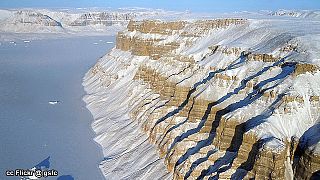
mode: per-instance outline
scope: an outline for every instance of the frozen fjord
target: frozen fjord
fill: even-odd
[[[101,148],[93,140],[94,134],[90,127],[92,117],[89,111],[85,107],[85,103],[81,100],[84,93],[82,85],[82,77],[101,55],[113,47],[114,45],[106,42],[115,41],[113,36],[101,37],[79,37],[52,39],[35,40],[27,43],[22,40],[18,40],[14,42],[2,42],[0,48],[0,118],[1,122],[0,139],[2,146],[0,149],[0,170],[1,172],[0,179],[5,179],[4,173],[6,169],[26,168],[31,168],[38,162],[51,155],[51,168],[58,170],[60,175],[66,174],[71,175],[76,179],[104,179],[98,167],[98,165],[102,158]],[[47,102],[52,101],[59,101],[59,103],[52,105]]]

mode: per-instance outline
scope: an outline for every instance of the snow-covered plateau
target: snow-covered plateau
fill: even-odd
[[[262,11],[257,13],[241,12],[231,14],[191,16],[187,15],[177,17],[130,20],[126,29],[118,33],[116,46],[96,63],[85,75],[83,85],[88,95],[83,98],[94,117],[92,127],[97,135],[95,139],[102,147],[105,159],[99,165],[106,179],[274,179],[306,179],[319,177],[320,163],[320,70],[320,26],[319,11],[288,11],[282,10],[277,12]]]

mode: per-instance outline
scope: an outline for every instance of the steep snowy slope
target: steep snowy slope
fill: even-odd
[[[120,179],[218,179],[240,179],[244,178],[267,179],[308,179],[320,171],[320,104],[319,100],[320,92],[320,22],[314,19],[278,18],[237,18],[183,21],[130,21],[126,30],[118,34],[116,47],[96,63],[85,76],[83,84],[88,94],[84,99],[95,120],[92,126],[97,134],[96,141],[102,146],[105,157],[100,166],[105,176]]]

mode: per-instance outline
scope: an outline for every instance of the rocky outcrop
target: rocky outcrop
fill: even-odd
[[[124,95],[123,103],[128,103],[128,108],[126,112],[132,121],[138,123],[140,128],[148,137],[148,141],[156,146],[160,157],[164,162],[173,179],[208,179],[212,178],[231,179],[309,179],[319,168],[319,151],[309,151],[307,145],[301,145],[307,135],[301,135],[319,122],[319,97],[318,90],[313,86],[303,92],[296,84],[310,81],[319,76],[319,69],[317,65],[304,63],[304,60],[295,59],[299,53],[299,44],[291,44],[286,41],[281,42],[281,47],[276,39],[274,51],[253,51],[251,47],[242,46],[241,36],[248,38],[252,32],[240,35],[239,29],[246,29],[249,22],[244,19],[217,19],[210,20],[166,22],[158,21],[130,21],[127,30],[118,33],[116,48],[108,55],[100,60],[94,68],[87,74],[88,88],[105,88],[101,94],[95,94],[92,99],[105,98],[107,93],[113,88]],[[232,44],[223,44],[234,30],[238,35],[232,34]],[[312,145],[318,147],[320,143],[318,139],[311,138]],[[300,156],[296,155],[297,149],[304,151]],[[223,34],[224,39],[219,43],[216,42]],[[130,83],[135,85],[129,88]],[[238,47],[236,41],[240,41]]]
[[[276,62],[279,58],[278,56],[278,58],[271,56],[273,55],[263,54],[249,54],[248,56],[248,60],[251,61],[256,61],[271,62]]]
[[[117,39],[117,43],[116,47],[119,49],[126,51],[130,50],[134,55],[141,56],[149,56],[153,59],[158,59],[162,56],[178,48],[180,44],[174,42],[168,43],[161,45],[157,45],[157,42],[161,41],[161,39],[148,39],[148,40],[132,37],[133,38],[125,36],[123,33],[118,33]]]
[[[165,22],[149,20],[146,20],[141,22],[139,21],[130,21],[127,28],[128,28],[128,31],[137,31],[143,33],[159,34],[166,35],[172,35],[172,32],[175,31],[181,30],[185,27],[186,23],[187,22],[182,21],[174,22]]]
[[[318,71],[319,69],[320,68],[316,65],[310,64],[300,63],[302,64],[298,64],[295,71],[295,75],[304,74],[308,72],[310,73],[314,73]]]

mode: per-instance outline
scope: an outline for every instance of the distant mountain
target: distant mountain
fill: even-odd
[[[62,27],[61,23],[53,19],[47,15],[42,14],[42,13],[31,11],[19,11],[14,14],[16,15],[12,17],[14,18],[9,18],[9,21],[10,19],[12,23],[17,24],[21,23],[22,24],[39,24],[45,26],[57,26]]]
[[[141,8],[126,8],[114,10],[106,9],[107,10],[99,9],[87,9],[65,10],[30,9],[6,10],[0,10],[0,32],[13,33],[66,33],[70,34],[75,33],[106,33],[113,34],[125,28],[130,20],[137,18],[142,19],[163,16],[168,14],[166,11]]]
[[[275,16],[287,16],[303,18],[313,18],[320,19],[320,10],[279,10],[277,11],[271,12],[270,15]]]
[[[127,13],[109,12],[98,12],[96,13],[86,13],[82,15],[74,21],[69,24],[69,25],[74,26],[81,26],[94,25],[98,25],[96,24],[107,26],[111,26],[115,24],[123,25],[123,26],[127,25],[128,21],[136,17],[138,15],[135,13],[130,13],[132,12]]]
[[[17,11],[8,11],[6,12],[2,11],[1,15],[4,14],[7,16],[1,18],[0,27],[0,31],[9,32],[49,32],[54,31],[56,32],[63,31],[62,26],[62,24],[49,16],[36,11],[28,10],[21,10]]]

